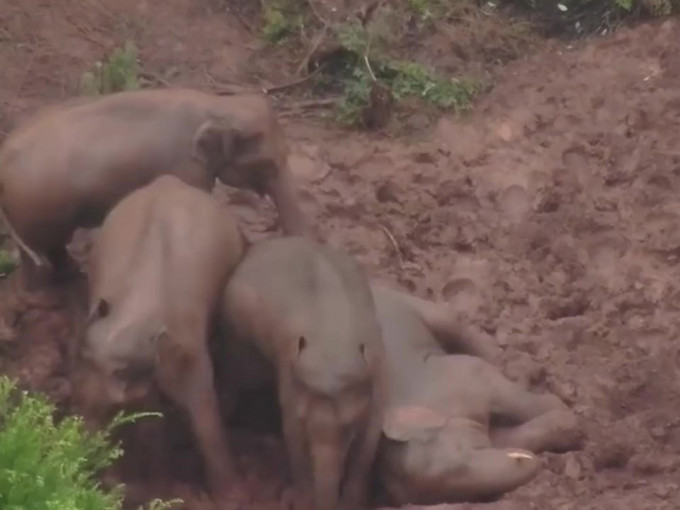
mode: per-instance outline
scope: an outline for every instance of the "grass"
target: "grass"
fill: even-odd
[[[264,39],[271,44],[278,44],[284,41],[287,37],[298,33],[304,25],[305,19],[305,15],[298,0],[270,0],[269,2],[263,3],[261,32]]]
[[[137,49],[132,41],[127,41],[123,46],[115,49],[103,62],[99,61],[94,64],[93,68],[83,73],[80,83],[80,92],[84,95],[100,95],[129,90],[134,90],[140,88],[138,54]]]
[[[6,276],[14,270],[18,266],[18,262],[12,256],[9,251],[5,250],[0,250],[0,277]]]
[[[32,395],[17,389],[14,382],[3,376],[0,380],[0,507],[4,510],[118,510],[122,508],[123,486],[119,486],[110,491],[102,490],[96,477],[100,470],[109,466],[123,454],[122,448],[110,442],[111,432],[117,427],[151,414],[118,415],[105,430],[92,434],[85,432],[81,418],[74,416],[66,417],[56,424],[53,419],[55,408],[44,396],[38,394]],[[164,510],[179,502],[155,500],[148,504],[148,510]]]

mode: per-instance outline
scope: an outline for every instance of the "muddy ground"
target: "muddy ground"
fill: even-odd
[[[446,300],[494,336],[503,347],[506,372],[534,387],[555,391],[581,415],[588,437],[584,450],[563,455],[544,454],[545,469],[528,485],[490,504],[443,506],[437,508],[519,509],[668,509],[680,507],[680,379],[676,376],[680,362],[680,266],[680,23],[669,21],[622,31],[613,36],[575,44],[544,44],[542,49],[505,67],[494,88],[465,120],[444,115],[434,127],[408,139],[345,131],[321,120],[290,116],[283,118],[293,151],[292,162],[300,181],[305,210],[327,233],[329,242],[354,254],[374,275],[389,278],[420,295]],[[172,84],[205,88],[217,81],[236,83],[253,80],[248,67],[258,59],[258,45],[246,22],[225,10],[230,2],[167,0],[159,10],[146,0],[90,1],[3,0],[0,10],[0,131],[5,132],[38,107],[73,94],[81,72],[126,37],[136,38],[146,68],[160,72],[173,68]],[[61,355],[73,332],[62,310],[25,312],[13,335],[2,334],[0,370],[19,378],[26,387],[46,391],[61,403],[69,402]],[[280,442],[273,436],[239,432],[239,462],[257,499],[249,509],[279,508],[283,463]],[[190,508],[199,508],[200,487],[194,474],[200,465],[191,447],[180,443],[173,452],[179,480],[170,493],[186,498]],[[262,236],[274,217],[272,209],[245,193],[228,194],[252,237]],[[4,303],[12,298],[6,288],[0,295]]]

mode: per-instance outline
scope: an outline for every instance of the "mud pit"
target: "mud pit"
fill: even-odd
[[[493,93],[482,99],[469,119],[442,118],[434,130],[409,141],[343,131],[304,119],[284,118],[307,212],[328,234],[330,242],[351,252],[375,274],[392,279],[420,295],[447,300],[495,336],[503,347],[506,373],[538,388],[548,388],[572,405],[582,418],[589,438],[583,450],[563,455],[544,454],[545,468],[533,482],[492,504],[440,506],[459,509],[668,509],[680,506],[680,418],[679,348],[676,341],[680,326],[680,206],[677,198],[680,187],[680,25],[675,22],[637,28],[574,47],[549,45],[540,53],[506,67]],[[205,88],[207,75],[235,83],[247,76],[246,63],[255,51],[252,37],[242,23],[214,5],[172,0],[158,13],[146,2],[118,1],[115,7],[71,1],[61,2],[58,9],[38,0],[25,0],[20,8],[0,9],[0,26],[9,28],[0,39],[2,68],[0,129],[4,132],[35,107],[68,96],[83,69],[126,36],[135,36],[147,69],[178,68],[172,83]],[[18,377],[27,388],[44,390],[66,406],[69,394],[61,360],[72,333],[62,310],[25,312],[14,335],[2,335],[0,370]],[[284,460],[280,444],[272,432],[241,432],[236,436],[239,461],[255,500],[250,509],[279,508]],[[179,495],[193,508],[203,508],[197,474],[201,465],[185,434],[179,434],[172,456],[178,481],[168,492],[142,486],[142,494]],[[262,236],[274,217],[273,210],[244,192],[228,194],[252,237]],[[13,298],[5,288],[0,296],[5,304]],[[136,478],[130,461],[126,481]]]

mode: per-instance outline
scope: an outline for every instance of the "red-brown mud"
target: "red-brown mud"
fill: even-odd
[[[392,140],[376,135],[346,132],[321,123],[288,117],[284,121],[293,151],[291,162],[301,182],[304,209],[327,234],[329,242],[352,253],[376,276],[390,278],[421,295],[447,300],[492,334],[504,348],[506,373],[533,386],[552,390],[573,406],[582,418],[588,437],[584,450],[563,455],[544,454],[545,468],[533,482],[491,504],[442,506],[438,509],[668,509],[680,507],[680,380],[677,375],[680,362],[680,142],[680,23],[672,21],[622,31],[613,36],[578,44],[546,44],[541,52],[506,67],[494,88],[465,120],[444,116],[433,130],[421,132],[416,140]],[[0,11],[0,104],[0,131],[4,132],[37,107],[73,94],[81,72],[126,37],[135,37],[146,68],[171,75],[173,84],[207,88],[215,80],[236,83],[248,79],[248,60],[258,48],[253,34],[218,1],[168,0],[159,9],[147,1],[98,2],[29,0],[5,2]],[[28,388],[46,391],[60,403],[68,403],[68,388],[63,368],[65,345],[74,334],[62,309],[23,314],[13,335],[0,334],[0,371],[16,376]],[[240,431],[236,443],[240,463],[256,501],[248,509],[278,508],[285,458],[275,435]],[[178,481],[170,492],[186,498],[191,508],[202,508],[197,481],[200,463],[185,433],[172,450]],[[257,238],[274,219],[273,209],[244,192],[228,194],[251,236]],[[6,285],[0,293],[2,304],[12,299]]]

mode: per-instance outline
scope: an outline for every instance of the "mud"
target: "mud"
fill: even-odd
[[[622,31],[616,35],[578,44],[546,44],[541,52],[506,66],[492,92],[482,99],[468,118],[443,117],[434,129],[407,140],[343,131],[326,123],[288,117],[284,120],[293,150],[291,161],[303,187],[303,207],[328,234],[329,242],[352,253],[375,275],[388,278],[422,296],[446,300],[498,339],[504,350],[504,366],[507,374],[533,387],[550,389],[572,405],[583,420],[589,438],[581,452],[543,455],[545,467],[534,481],[496,502],[473,505],[441,505],[437,510],[668,509],[679,507],[680,417],[679,347],[676,340],[680,329],[680,144],[680,23],[670,21]],[[254,34],[218,1],[171,0],[158,12],[147,2],[117,1],[106,7],[69,0],[55,6],[39,0],[26,0],[19,6],[0,9],[1,33],[0,131],[4,132],[38,106],[73,94],[80,72],[127,36],[135,36],[146,68],[167,72],[178,85],[208,88],[212,81],[249,81],[248,60],[259,49]],[[12,332],[3,326],[0,337],[0,371],[19,378],[25,387],[46,391],[67,408],[69,392],[61,359],[74,332],[63,309],[25,312]],[[241,426],[236,441],[239,463],[254,499],[248,510],[280,508],[285,460],[275,429],[250,431]],[[170,414],[167,422],[177,434],[169,455],[175,459],[175,482],[140,486],[140,495],[175,495],[185,498],[189,508],[209,508],[201,500],[200,464],[183,423]],[[253,238],[265,236],[274,219],[273,207],[261,204],[246,192],[224,192]],[[126,481],[135,481],[132,456],[120,467]],[[0,292],[0,309],[13,299],[5,281]]]

